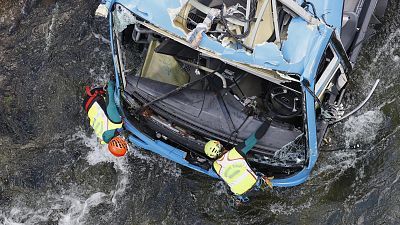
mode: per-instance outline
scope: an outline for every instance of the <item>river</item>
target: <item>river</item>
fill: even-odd
[[[116,158],[110,155],[105,147],[99,146],[89,127],[81,107],[85,84],[103,83],[113,71],[109,46],[107,21],[93,17],[98,1],[88,0],[65,1],[49,0],[0,0],[1,5],[0,12],[0,223],[9,225],[20,224],[185,224],[400,224],[400,96],[400,3],[395,0],[390,1],[387,13],[375,35],[366,41],[355,68],[350,78],[349,89],[344,101],[353,107],[363,100],[376,79],[380,78],[381,82],[371,100],[360,112],[332,128],[327,137],[329,143],[323,146],[316,167],[305,184],[292,188],[276,188],[253,197],[251,204],[237,208],[229,205],[226,189],[222,182],[198,174],[155,155],[131,148],[128,157]]]

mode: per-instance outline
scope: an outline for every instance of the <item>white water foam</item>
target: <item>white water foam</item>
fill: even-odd
[[[380,126],[384,120],[384,117],[381,111],[375,110],[373,111],[368,111],[358,116],[352,116],[345,122],[344,127],[344,131],[346,147],[349,148],[350,144],[354,144],[356,142],[369,143],[373,141],[378,133]]]
[[[325,181],[325,189],[328,191],[331,184],[337,181],[346,170],[355,166],[358,161],[361,160],[369,154],[364,148],[354,148],[351,146],[364,146],[374,141],[384,121],[384,114],[378,109],[368,111],[358,116],[351,116],[345,123],[343,129],[344,144],[343,149],[339,149],[328,154],[326,160],[320,162],[317,169],[312,173],[312,177],[325,177],[324,174],[336,174],[332,177],[328,176],[329,179]],[[361,179],[364,175],[363,167],[358,169],[359,173],[356,179]]]
[[[48,220],[50,213],[42,209],[42,210],[35,211],[28,208],[12,208],[7,216],[2,214],[0,214],[0,218],[1,218],[0,222],[3,222],[4,225],[25,225],[36,224],[42,222],[48,221]]]
[[[217,195],[219,196],[226,195],[226,193],[228,193],[227,185],[221,180],[217,182],[213,185],[213,192]]]
[[[382,47],[378,49],[377,53],[373,60],[373,64],[377,63],[378,61],[382,56],[382,55],[387,54],[391,57],[394,62],[395,60],[395,62],[399,60],[399,56],[394,54],[394,51],[398,48],[399,44],[395,40],[396,37],[400,36],[400,29],[397,29],[397,30],[389,35],[386,39],[385,43]]]
[[[67,198],[71,205],[67,213],[63,215],[59,223],[63,225],[74,224],[84,224],[85,218],[91,207],[95,207],[99,204],[106,202],[111,198],[111,201],[115,208],[119,206],[118,202],[125,193],[126,188],[129,184],[129,179],[130,167],[128,163],[127,157],[115,157],[108,151],[106,145],[100,145],[94,133],[88,138],[83,131],[79,130],[73,137],[73,139],[80,141],[92,150],[87,154],[86,159],[89,165],[94,165],[105,162],[112,162],[118,174],[117,183],[114,190],[109,195],[99,192],[92,194],[89,198],[85,200],[68,197]],[[146,164],[156,165],[162,167],[164,173],[171,175],[173,177],[178,177],[181,175],[181,171],[175,163],[155,155],[149,156],[146,155],[142,152],[131,146],[130,145],[128,153],[129,154],[146,161]]]
[[[73,187],[68,190],[63,190],[61,194],[47,193],[45,197],[36,202],[39,209],[32,209],[26,206],[26,200],[15,200],[14,206],[8,213],[0,212],[0,223],[8,225],[26,224],[24,225],[36,224],[50,220],[57,221],[61,225],[84,225],[91,208],[103,203],[113,205],[116,210],[123,194],[124,196],[126,188],[129,184],[129,165],[126,157],[116,158],[108,151],[106,147],[99,144],[97,137],[93,134],[88,138],[81,128],[64,143],[68,146],[69,142],[81,143],[90,149],[86,157],[87,163],[91,166],[101,163],[108,162],[112,162],[117,173],[117,182],[114,190],[109,193],[100,192],[88,193],[86,188],[82,191],[82,187],[72,184]],[[68,151],[68,149],[63,149],[62,152]],[[82,195],[89,196],[88,198]]]
[[[376,54],[372,61],[368,66],[366,70],[362,71],[363,73],[362,77],[364,85],[364,91],[368,92],[374,81],[382,75],[382,79],[376,92],[379,92],[379,90],[384,88],[386,89],[394,85],[392,81],[397,79],[398,76],[396,71],[393,71],[393,68],[396,68],[400,66],[399,61],[400,57],[396,52],[400,45],[399,42],[400,33],[400,28],[393,32],[386,38],[381,47],[376,50]],[[386,74],[381,74],[382,62],[384,62],[386,66],[391,68],[388,70],[383,70]],[[391,74],[387,74],[389,70],[394,72]],[[389,63],[391,59],[392,63]]]
[[[290,205],[285,204],[287,203],[274,203],[269,206],[271,212],[276,215],[291,215],[294,213],[302,211],[311,207],[312,206],[311,201],[310,199],[309,201],[305,203],[298,206]]]
[[[67,197],[63,199],[65,199],[70,202],[71,205],[66,214],[62,214],[62,216],[60,220],[59,221],[59,225],[85,224],[87,214],[89,213],[90,208],[91,208],[100,204],[106,201],[106,194],[101,192],[97,192],[97,193],[92,194],[89,198],[83,201],[76,198]]]
[[[357,161],[365,157],[366,153],[358,154],[360,151],[364,151],[367,149],[358,149],[358,147],[369,144],[375,140],[380,130],[385,119],[384,115],[381,111],[382,107],[395,101],[396,98],[389,100],[383,102],[378,106],[363,113],[352,116],[344,123],[343,130],[344,143],[343,150],[333,152],[329,154],[329,158],[325,162],[321,162],[317,171],[312,174],[319,177],[321,173],[330,172],[340,173],[336,176],[336,179],[344,171],[351,167],[353,167]],[[365,85],[362,86],[366,89],[371,88],[371,83],[375,80],[380,71],[375,71],[374,68],[380,68],[379,64],[382,57],[390,57],[395,62],[399,61],[399,56],[395,54],[395,50],[398,49],[399,45],[397,40],[400,35],[400,29],[398,29],[389,35],[384,43],[380,48],[376,50],[376,54],[368,68],[364,71],[361,82]],[[378,95],[380,90],[388,89],[394,85],[393,83],[386,84],[382,81],[377,91],[374,95]],[[359,177],[364,176],[362,170],[360,170]],[[355,145],[357,148],[353,149]],[[399,64],[395,64],[396,67]]]
[[[117,207],[118,205],[118,198],[124,194],[127,187],[129,183],[129,176],[130,168],[128,162],[127,157],[116,157],[111,154],[108,150],[106,145],[101,145],[98,140],[95,134],[92,134],[89,138],[85,135],[83,131],[77,131],[79,132],[74,136],[82,139],[81,140],[85,145],[85,146],[89,147],[92,151],[90,151],[86,157],[87,162],[91,165],[95,165],[99,163],[108,162],[112,162],[116,171],[117,171],[118,175],[117,183],[115,189],[111,194],[112,203]]]
[[[57,1],[53,10],[52,15],[51,22],[48,28],[48,32],[46,33],[45,40],[46,45],[45,48],[45,52],[49,52],[48,51],[52,44],[56,31],[55,31],[57,24],[57,20],[59,16],[59,6]]]
[[[120,197],[124,194],[126,189],[129,184],[129,165],[126,157],[115,157],[107,150],[107,146],[100,144],[95,134],[93,134],[89,137],[87,137],[83,130],[79,130],[76,134],[73,135],[72,139],[79,141],[92,150],[87,154],[86,159],[89,165],[92,166],[100,163],[109,162],[113,163],[114,167],[118,174],[117,183],[114,190],[108,194],[101,192],[92,193],[88,199],[84,199],[74,196],[63,196],[65,201],[69,202],[70,206],[67,213],[63,214],[59,222],[60,225],[85,224],[85,220],[91,208],[92,208],[102,203],[109,203],[110,200],[116,209],[117,208]]]

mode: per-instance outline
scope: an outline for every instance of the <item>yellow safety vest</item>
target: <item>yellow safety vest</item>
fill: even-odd
[[[105,131],[120,128],[122,127],[122,123],[120,123],[116,124],[109,120],[105,112],[102,107],[97,103],[99,102],[94,102],[88,111],[88,116],[90,120],[90,124],[93,128],[97,137],[101,140],[101,144],[106,144],[103,140],[103,134]]]
[[[247,162],[239,152],[234,148],[229,151],[222,156],[213,163],[213,166],[218,175],[228,184],[232,192],[237,195],[241,195],[248,191],[255,185],[257,181],[257,177],[256,175],[249,166]]]

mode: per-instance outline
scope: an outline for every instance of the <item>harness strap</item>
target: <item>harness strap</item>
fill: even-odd
[[[86,86],[85,89],[85,91],[88,96],[92,96],[93,94],[92,95],[91,90],[89,86]]]
[[[96,90],[92,93],[92,91],[88,85],[87,87],[86,85],[85,90],[87,94],[90,98],[88,100],[85,105],[85,111],[88,112],[89,108],[89,107],[97,96],[100,95],[104,95],[106,92],[103,90],[102,89]]]

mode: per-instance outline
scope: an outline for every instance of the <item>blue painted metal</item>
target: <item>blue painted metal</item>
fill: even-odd
[[[252,55],[242,49],[238,49],[226,48],[220,43],[203,34],[202,40],[199,47],[211,51],[227,60],[250,64],[262,68],[287,72],[292,73],[302,74],[304,67],[304,63],[307,59],[308,54],[307,47],[313,45],[313,37],[317,36],[317,31],[315,26],[310,26],[300,18],[296,18],[289,26],[288,37],[287,43],[283,47],[281,52],[276,45],[272,43],[266,43],[256,46]],[[179,10],[181,4],[181,0],[115,0],[115,2],[124,6],[138,16],[146,20],[152,24],[184,40],[186,39],[186,35],[183,30],[175,26],[172,22],[172,16],[174,11]],[[315,6],[318,17],[323,19],[333,28],[340,32],[342,15],[343,0],[338,0],[332,1],[308,0]],[[301,4],[303,0],[297,0]]]
[[[294,18],[289,26],[288,34],[288,38],[284,43],[280,51],[274,43],[266,43],[255,47],[253,54],[246,53],[244,50],[236,50],[224,47],[219,43],[211,39],[204,34],[200,47],[212,51],[226,59],[264,68],[296,73],[301,75],[301,80],[306,79],[310,82],[310,90],[314,90],[315,83],[314,80],[319,62],[328,43],[333,32],[340,32],[343,0],[330,1],[310,0],[315,6],[318,17],[323,18],[329,26],[322,24],[318,28],[309,24],[300,18]],[[169,13],[172,10],[181,7],[180,0],[116,0],[114,1],[123,5],[132,12],[138,16],[178,37],[185,39],[185,33],[173,25]],[[293,176],[283,179],[272,179],[273,186],[284,187],[289,187],[301,184],[306,181],[318,158],[318,152],[315,109],[314,97],[303,88],[305,95],[307,125],[308,155],[308,166],[298,173]],[[133,134],[129,136],[129,140],[135,145],[141,148],[151,151],[185,166],[213,177],[218,178],[217,174],[211,169],[207,170],[192,164],[185,160],[186,153],[159,140],[154,140],[148,137],[135,128],[128,120],[124,119],[124,127]],[[113,56],[115,74],[117,87],[115,97],[119,110],[123,113],[120,103],[119,79],[117,66],[118,64]],[[115,56],[115,52],[112,31],[112,16],[109,14],[111,49]],[[111,5],[114,0],[108,0]],[[302,0],[297,1],[302,4]]]
[[[335,29],[340,29],[341,26],[343,5],[344,5],[344,0],[337,0],[333,1],[329,0],[306,0],[311,3],[315,5],[316,13],[318,18],[324,18],[325,22],[330,26]],[[296,0],[298,4],[302,4],[305,0]],[[309,9],[310,13],[312,13],[312,9]]]
[[[310,52],[313,50],[314,44],[320,36],[319,31],[316,26],[310,27],[306,21],[299,17],[293,18],[289,26],[288,31],[288,39],[282,43],[282,49],[282,53],[281,53],[286,60],[295,63],[301,64],[302,68],[304,68],[306,62],[307,63]],[[297,74],[302,74],[304,70],[300,70],[302,71]]]
[[[111,8],[115,2],[115,0],[105,0],[103,1],[105,5],[110,12]]]
[[[308,166],[301,171],[295,175],[291,177],[283,179],[276,179],[272,180],[273,186],[284,187],[289,187],[298,185],[306,181],[308,177],[318,158],[318,149],[317,134],[316,125],[315,104],[315,100],[311,93],[309,93],[304,87],[303,90],[305,92],[306,106],[307,128],[308,136],[307,134],[308,142]],[[318,65],[323,55],[324,51],[330,40],[333,31],[330,27],[322,26],[320,28],[321,34],[320,38],[315,43],[313,50],[309,56],[309,60],[303,73],[300,79],[306,79],[309,81],[311,90],[314,90],[315,84],[314,78],[317,72],[318,67],[314,65]]]
[[[276,44],[268,43],[255,47],[253,54],[249,54],[242,49],[237,50],[230,48],[223,47],[222,44],[212,39],[205,35],[204,34],[200,44],[200,48],[212,51],[219,55],[224,59],[239,62],[244,62],[264,68],[278,70],[287,71],[293,73],[297,73],[301,74],[302,68],[301,64],[291,63],[284,60]],[[152,24],[184,40],[186,39],[186,35],[184,31],[173,25],[171,17],[169,13],[174,10],[181,8],[181,0],[116,0],[116,3],[119,3],[138,16],[148,21]]]
[[[308,0],[308,2],[310,2],[314,4],[316,11],[317,17],[319,18],[323,18],[327,25],[334,29],[337,31],[339,36],[340,34],[342,22],[342,19],[344,0]],[[300,4],[304,1],[302,0],[298,0],[296,1]]]

